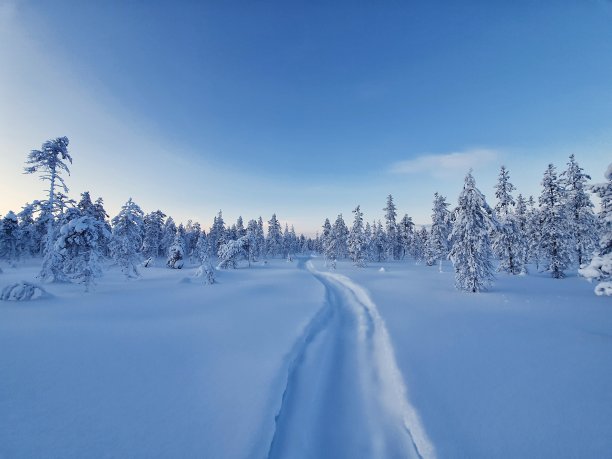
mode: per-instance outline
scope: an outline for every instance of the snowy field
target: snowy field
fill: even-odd
[[[593,285],[573,276],[560,281],[538,274],[512,277],[500,274],[491,291],[472,295],[455,291],[450,264],[439,274],[437,267],[415,266],[413,262],[375,263],[362,270],[340,261],[336,272],[327,273],[320,258],[289,263],[277,260],[248,269],[220,271],[217,285],[209,286],[184,281],[195,269],[171,270],[160,266],[144,270],[142,279],[127,282],[117,270],[109,270],[92,293],[83,293],[83,287],[71,284],[45,286],[54,297],[26,303],[0,302],[0,458],[164,457],[259,458],[269,457],[471,457],[609,457],[612,450],[612,308],[609,298],[593,296]],[[4,267],[0,287],[20,279],[34,280],[38,264],[14,269]]]

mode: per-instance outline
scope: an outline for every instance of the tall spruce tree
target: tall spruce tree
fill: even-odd
[[[569,157],[568,168],[561,174],[565,186],[567,209],[569,221],[569,228],[574,244],[573,249],[578,265],[588,264],[590,260],[597,243],[597,220],[593,210],[594,206],[589,196],[586,191],[586,182],[591,179],[577,163],[573,154]]]
[[[449,204],[446,202],[446,198],[436,192],[434,196],[432,219],[432,225],[429,234],[426,250],[426,259],[427,265],[431,266],[437,262],[439,266],[439,271],[442,272],[442,261],[448,257],[449,245],[448,241],[451,229],[450,220],[450,213],[448,209]]]
[[[367,248],[364,232],[363,221],[363,214],[360,209],[359,205],[353,210],[354,216],[354,221],[348,236],[348,252],[352,262],[355,266],[362,267],[366,267],[367,256],[366,252]]]
[[[572,250],[574,243],[568,220],[565,190],[557,175],[556,169],[553,164],[549,164],[541,183],[542,191],[539,199],[540,213],[540,236],[539,249],[543,259],[542,268],[550,273],[553,278],[565,278],[565,272],[572,260]]]
[[[489,232],[495,225],[491,210],[485,199],[484,195],[478,190],[471,172],[466,175],[463,189],[458,200],[458,206],[455,210],[454,223],[451,235],[452,245],[450,256],[455,272],[455,284],[458,289],[470,292],[478,292],[487,289],[494,278],[491,260],[492,255],[489,237]]]
[[[117,264],[126,278],[135,278],[140,275],[138,271],[137,266],[140,261],[140,249],[142,245],[143,223],[144,214],[140,207],[130,198],[122,207],[119,213],[112,220],[112,235],[110,244],[111,254],[113,259]]]
[[[383,210],[385,211],[385,220],[386,242],[387,244],[386,249],[388,257],[395,260],[400,259],[401,247],[398,235],[398,231],[396,219],[397,215],[397,210],[395,204],[394,205],[392,195],[388,195],[386,206]]]

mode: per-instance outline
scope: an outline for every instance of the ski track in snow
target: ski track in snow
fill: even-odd
[[[311,261],[300,260],[300,268],[306,267],[326,288],[326,303],[311,320],[289,354],[288,374],[280,408],[275,418],[275,428],[267,458],[435,458],[435,450],[430,442],[415,410],[407,400],[405,387],[385,325],[376,307],[365,290],[345,276],[335,273],[317,271]]]

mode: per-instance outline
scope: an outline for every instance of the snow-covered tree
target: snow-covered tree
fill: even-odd
[[[411,245],[413,243],[414,235],[414,223],[412,222],[412,218],[405,214],[398,226],[398,233],[400,245],[400,258],[403,259],[406,255],[410,253]]]
[[[440,273],[442,270],[442,260],[448,258],[449,246],[448,241],[451,229],[450,220],[450,213],[447,208],[449,204],[446,201],[444,196],[440,195],[436,192],[434,196],[432,219],[432,224],[426,246],[425,251],[427,265],[431,266],[438,261]]]
[[[417,263],[418,264],[426,260],[427,250],[429,237],[429,233],[426,227],[422,227],[421,229],[415,232],[413,243],[411,247],[411,254]]]
[[[527,258],[529,262],[535,263],[537,269],[539,269],[540,263],[540,246],[541,232],[540,211],[536,208],[534,197],[530,195],[527,204],[526,240]]]
[[[520,238],[513,209],[515,203],[512,193],[515,189],[514,185],[509,181],[509,173],[505,166],[501,166],[500,173],[498,177],[498,181],[495,187],[495,195],[497,199],[497,203],[495,207],[495,214],[499,225],[492,232],[493,246],[493,250],[499,261],[498,271],[502,271],[512,274],[517,274],[524,273],[523,257],[521,257],[523,240]]]
[[[612,295],[612,162],[606,170],[605,175],[607,182],[598,184],[591,186],[591,190],[601,198],[601,211],[599,215],[602,227],[601,236],[599,242],[599,248],[589,264],[580,270],[579,273],[591,281],[595,280],[599,281],[595,288],[596,295]]]
[[[259,258],[266,258],[266,244],[264,230],[264,226],[262,217],[260,216],[257,221],[256,241],[257,245],[257,251],[256,256]]]
[[[87,191],[81,194],[81,198],[76,206],[79,210],[82,216],[88,215],[101,223],[97,228],[105,228],[98,236],[98,243],[102,254],[105,255],[109,254],[110,250],[110,240],[106,238],[106,235],[111,234],[112,230],[110,225],[108,222],[108,215],[104,208],[102,198],[98,198],[94,204],[91,200],[90,193]]]
[[[174,221],[172,217],[169,216],[166,220],[162,232],[162,236],[160,244],[160,249],[161,253],[167,256],[170,248],[173,244],[177,235],[178,230]]]
[[[245,247],[248,243],[248,238],[245,236],[236,240],[230,240],[223,244],[219,249],[218,255],[219,263],[218,267],[222,269],[237,269],[239,260],[245,258]]]
[[[392,259],[398,260],[401,256],[401,247],[398,235],[398,230],[396,220],[397,212],[395,204],[394,205],[392,195],[388,195],[386,207],[384,208],[385,214],[386,247],[387,255]]]
[[[539,247],[542,258],[542,266],[544,270],[550,271],[553,278],[565,278],[565,271],[571,263],[574,243],[568,220],[567,209],[565,198],[565,191],[557,175],[555,165],[549,164],[542,181],[542,192],[539,198],[539,204],[540,236]]]
[[[522,266],[523,273],[527,273],[527,265],[529,262],[529,219],[527,203],[521,193],[517,197],[515,210],[514,214],[517,234],[518,238],[517,249],[517,255]]]
[[[0,258],[5,260],[12,265],[18,260],[19,255],[18,251],[19,245],[19,230],[18,219],[13,211],[9,211],[2,219],[0,223]]]
[[[382,225],[380,221],[373,223],[372,230],[372,246],[373,254],[372,261],[381,262],[387,260],[388,250],[387,238],[384,230]]]
[[[181,269],[184,264],[185,255],[184,242],[183,237],[177,229],[174,239],[172,243],[168,249],[167,267],[174,269]]]
[[[67,162],[72,163],[72,158],[68,152],[69,141],[67,137],[59,137],[43,143],[40,150],[33,150],[29,153],[24,171],[27,174],[40,173],[40,179],[49,182],[48,199],[42,205],[43,219],[47,227],[44,248],[44,256],[42,268],[39,277],[46,281],[55,281],[58,274],[57,255],[54,251],[56,232],[53,216],[56,206],[57,188],[63,189],[65,193],[69,191],[62,176],[62,172],[70,173]]]
[[[258,222],[252,219],[247,223],[246,234],[242,237],[246,237],[247,243],[245,250],[250,267],[253,262],[257,261],[260,251],[258,234],[259,230]]]
[[[463,189],[458,200],[458,206],[455,210],[454,223],[451,235],[452,247],[449,256],[453,264],[455,272],[455,284],[458,289],[471,292],[478,292],[487,288],[494,278],[491,260],[492,255],[489,238],[489,232],[495,225],[492,215],[492,210],[486,202],[484,195],[478,190],[471,172],[466,175]]]
[[[334,269],[336,268],[336,261],[337,257],[336,242],[333,236],[333,232],[332,227],[328,218],[326,218],[323,227],[323,231],[321,237],[321,248],[325,259],[325,263],[327,267]]]
[[[144,226],[144,233],[142,251],[144,257],[154,259],[159,257],[162,244],[162,240],[164,232],[164,220],[166,216],[162,211],[158,210],[146,215],[143,220]]]
[[[206,233],[202,230],[198,238],[195,250],[195,256],[201,264],[207,259],[210,263],[211,256],[212,258],[211,252],[211,248]]]
[[[579,266],[587,264],[590,260],[597,243],[597,220],[593,210],[594,206],[589,196],[586,191],[586,182],[591,179],[578,164],[575,159],[574,155],[571,155],[568,164],[568,169],[561,174],[565,187],[567,208],[569,223],[569,228],[574,244],[573,250]]]
[[[130,199],[122,207],[118,215],[112,219],[112,236],[110,244],[111,254],[113,259],[127,278],[134,278],[139,276],[137,265],[140,261],[140,257],[139,250],[142,244],[143,212],[137,204]]]
[[[283,255],[283,238],[281,226],[275,214],[273,214],[271,218],[268,222],[268,232],[267,236],[266,241],[267,254],[272,258]]]
[[[202,260],[201,264],[196,271],[195,275],[196,279],[200,279],[204,283],[210,285],[215,284],[215,271],[207,256]]]
[[[20,256],[30,257],[39,253],[40,247],[40,242],[39,235],[33,215],[35,211],[35,205],[27,203],[22,209],[22,210],[17,216],[19,221],[18,236],[18,248],[17,250]]]
[[[354,221],[348,236],[348,252],[351,260],[355,266],[362,267],[366,267],[367,255],[366,251],[367,247],[364,233],[363,220],[363,214],[360,209],[359,205],[352,211],[354,214]]]
[[[101,222],[89,215],[79,216],[79,211],[71,212],[74,218],[68,218],[59,231],[59,235],[55,243],[53,252],[56,257],[54,261],[54,268],[61,267],[61,275],[56,271],[52,271],[55,280],[68,280],[86,285],[86,292],[96,279],[102,275],[100,260],[103,249],[100,245],[99,235],[103,235],[106,239],[110,238],[110,234],[105,234],[106,228]]]
[[[200,223],[189,220],[185,228],[185,234],[184,238],[185,242],[185,248],[187,256],[193,258],[197,258],[197,252],[196,248],[201,232],[201,228]]]
[[[332,238],[335,242],[336,254],[336,259],[344,259],[348,257],[348,238],[349,232],[348,228],[344,222],[342,214],[339,214],[332,228]]]
[[[225,225],[221,209],[216,217],[214,217],[213,224],[209,231],[208,236],[208,240],[210,248],[210,252],[211,256],[216,256],[221,245],[225,243],[227,239]]]

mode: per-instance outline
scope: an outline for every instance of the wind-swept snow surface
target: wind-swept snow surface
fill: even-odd
[[[279,412],[276,418],[276,428],[270,447],[268,458],[331,458],[346,457],[357,458],[434,457],[434,450],[428,439],[415,411],[406,399],[406,391],[385,326],[374,304],[364,289],[340,274],[316,271],[309,260],[306,267],[326,288],[325,304],[309,324],[293,350],[289,365],[287,382]]]

